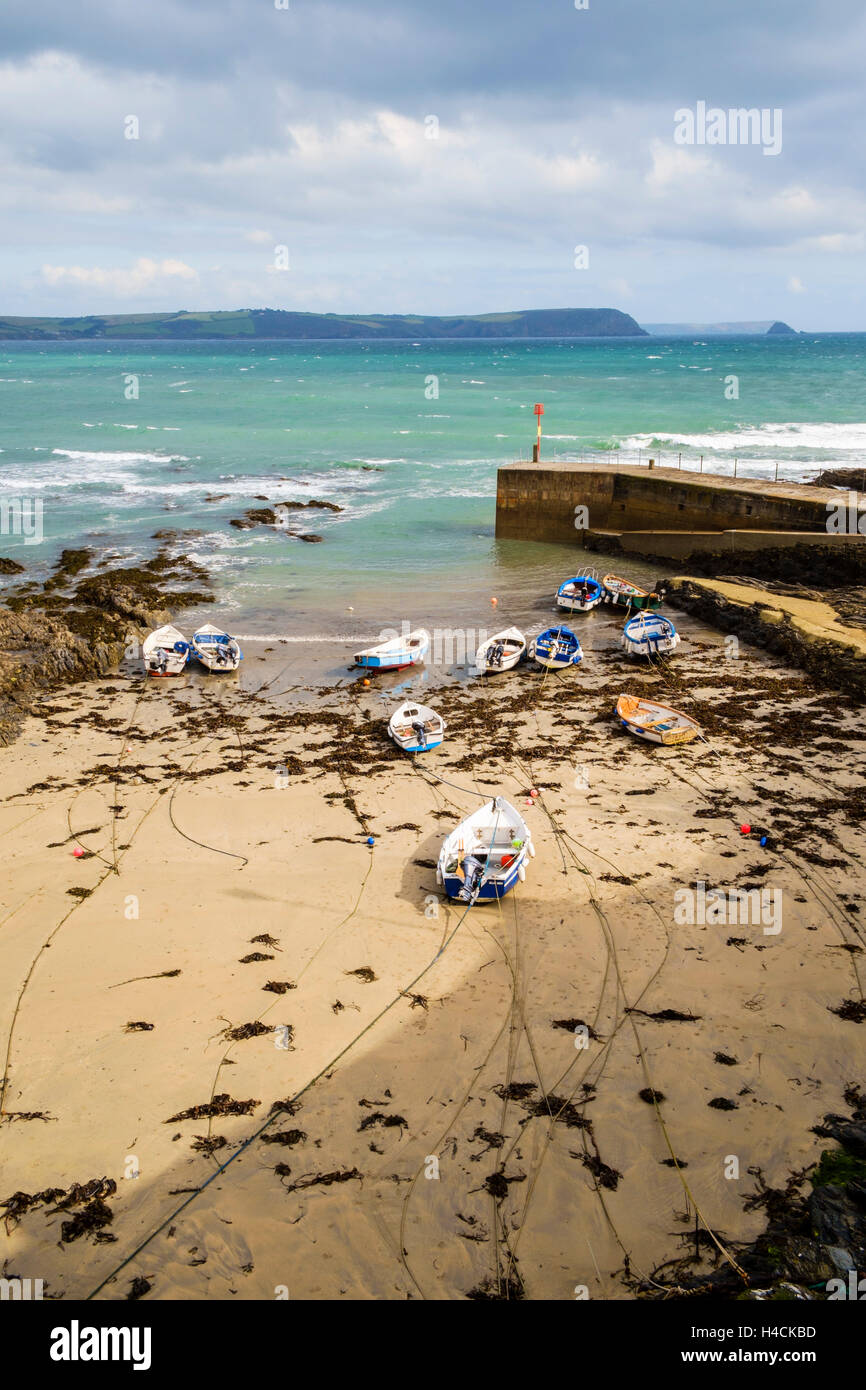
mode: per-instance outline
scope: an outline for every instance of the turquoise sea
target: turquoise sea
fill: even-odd
[[[0,535],[0,553],[23,561],[32,577],[43,577],[63,545],[110,547],[128,564],[153,554],[156,529],[187,530],[182,549],[212,570],[225,623],[243,636],[274,635],[300,641],[377,635],[384,625],[490,622],[490,596],[498,596],[502,621],[523,621],[577,562],[560,547],[494,540],[496,467],[529,454],[534,437],[533,403],[544,402],[544,456],[585,456],[589,450],[648,455],[728,473],[737,457],[739,475],[809,479],[820,467],[866,463],[866,335],[811,336],[400,343],[396,342],[0,343],[0,499],[42,499],[44,541],[30,546],[17,534]],[[305,544],[271,528],[240,532],[228,524],[250,507],[309,498],[335,501],[343,511],[296,513],[298,526],[322,535],[323,544]]]

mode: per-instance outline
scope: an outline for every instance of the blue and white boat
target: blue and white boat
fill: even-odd
[[[604,590],[600,582],[588,575],[578,575],[564,581],[556,591],[555,598],[557,607],[567,611],[589,611],[602,602]]]
[[[511,890],[517,882],[525,880],[527,859],[535,854],[530,831],[518,811],[502,797],[496,797],[466,818],[444,841],[437,865],[437,881],[443,886],[448,897],[470,903],[499,899]]]
[[[198,661],[210,671],[226,672],[236,670],[244,656],[237,641],[224,630],[211,624],[207,624],[197,630],[192,637],[192,651]]]
[[[682,640],[671,619],[656,612],[641,612],[626,622],[621,638],[621,643],[628,654],[648,657],[673,651]]]
[[[440,746],[444,738],[445,722],[440,715],[430,708],[411,701],[406,701],[392,714],[388,728],[389,735],[400,748],[409,753],[425,752]]]
[[[354,654],[353,661],[355,665],[364,668],[383,671],[401,669],[424,661],[430,646],[430,635],[425,629],[418,629]]]
[[[543,631],[531,641],[528,651],[529,657],[544,667],[554,670],[563,669],[571,665],[578,665],[582,660],[583,655],[580,643],[577,637],[570,629],[563,627],[552,627]]]

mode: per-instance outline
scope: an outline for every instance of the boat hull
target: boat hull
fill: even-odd
[[[510,868],[506,877],[502,879],[485,881],[473,899],[474,902],[492,901],[503,898],[521,879],[521,868],[525,869],[526,852],[522,851]],[[458,899],[464,885],[461,876],[445,874],[443,878],[443,887],[449,899]]]
[[[556,597],[556,605],[560,610],[567,611],[588,612],[600,604],[603,598],[601,592],[596,596],[583,601],[576,597],[571,597],[557,593]]]
[[[444,740],[444,734],[435,735],[428,740],[423,745],[417,742],[411,743],[401,741],[396,735],[390,732],[390,736],[396,745],[404,751],[410,753],[420,753],[430,751],[440,746]]]

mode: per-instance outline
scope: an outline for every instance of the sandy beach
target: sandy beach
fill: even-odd
[[[628,663],[615,644],[622,617],[599,610],[580,629],[587,656],[579,669],[548,677],[527,666],[489,681],[441,681],[435,703],[449,725],[443,746],[412,762],[385,737],[392,677],[294,690],[290,648],[247,650],[245,688],[228,678],[145,681],[132,670],[46,695],[3,756],[0,1041],[5,1058],[0,1146],[0,1268],[44,1281],[49,1298],[449,1300],[476,1297],[625,1299],[700,1242],[707,1271],[762,1228],[762,1213],[744,1208],[757,1178],[778,1186],[818,1157],[823,1143],[809,1131],[863,1072],[859,1025],[844,1016],[846,1001],[862,1002],[863,730],[858,704],[744,642],[733,659],[723,634],[678,614],[684,645],[662,669]],[[486,796],[499,792],[525,812],[538,850],[523,883],[498,906],[447,904],[435,880],[441,839]],[[670,749],[641,744],[615,725],[611,711],[620,691],[651,692],[700,718],[708,741]],[[774,922],[678,922],[676,893],[706,888],[766,889],[782,907]]]

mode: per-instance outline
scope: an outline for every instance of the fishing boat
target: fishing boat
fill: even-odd
[[[172,625],[168,624],[153,631],[142,642],[142,654],[147,674],[157,676],[179,675],[187,664],[190,653],[190,645],[179,630]]]
[[[364,668],[383,671],[401,669],[424,661],[429,649],[430,639],[429,633],[424,629],[418,629],[354,654],[353,661],[355,665]]]
[[[604,602],[627,607],[640,611],[657,608],[662,600],[657,593],[647,591],[616,575],[608,574],[602,578],[603,598]]]
[[[192,641],[192,651],[201,664],[211,671],[223,672],[237,670],[243,655],[238,643],[225,630],[210,624],[206,624],[194,633]]]
[[[526,637],[517,627],[510,627],[490,637],[478,648],[475,658],[475,667],[480,674],[489,674],[512,669],[525,657],[527,648]]]
[[[640,613],[626,622],[621,637],[621,642],[628,654],[649,657],[659,653],[667,653],[673,651],[682,640],[671,619],[657,613]]]
[[[527,859],[535,854],[530,832],[519,812],[502,797],[496,797],[466,818],[444,841],[437,864],[437,881],[443,886],[448,897],[471,903],[501,898],[519,881],[524,881]]]
[[[616,716],[623,727],[633,734],[648,741],[665,745],[686,744],[702,734],[700,725],[688,715],[655,701],[632,695],[621,694],[616,705]]]
[[[542,632],[529,643],[528,656],[547,669],[560,670],[572,665],[578,665],[582,660],[583,655],[580,643],[577,637],[570,629],[563,627],[552,627]]]
[[[443,742],[445,723],[441,716],[430,708],[407,700],[392,714],[388,727],[389,735],[400,748],[411,753],[424,752],[438,747]]]
[[[569,611],[588,611],[597,606],[603,600],[603,589],[601,583],[591,576],[579,575],[568,579],[562,583],[556,591],[555,598],[557,607]]]

